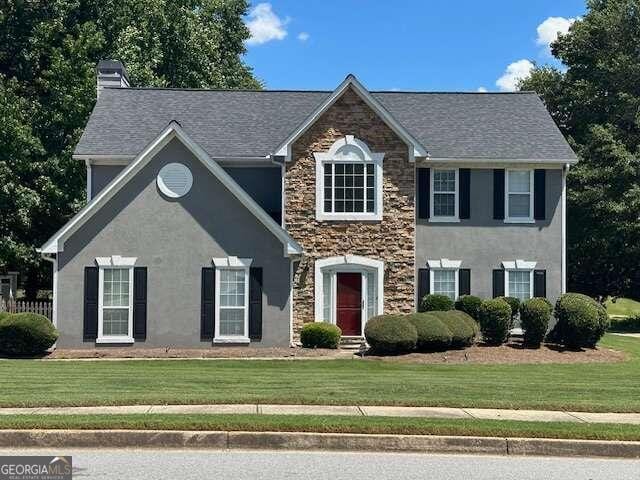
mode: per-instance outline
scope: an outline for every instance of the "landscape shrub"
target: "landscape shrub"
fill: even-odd
[[[366,324],[365,329],[365,335],[367,342],[371,347],[374,352],[385,354],[396,354],[405,353],[415,349],[417,341],[417,332],[416,328],[405,316],[397,315],[382,315],[371,318]]]
[[[551,303],[543,298],[532,298],[522,303],[520,307],[520,319],[524,335],[524,343],[526,346],[538,348],[544,339],[547,332],[552,311]]]
[[[463,312],[453,310],[451,311],[435,311],[430,313],[437,317],[449,330],[452,338],[451,343],[451,347],[456,348],[462,348],[467,347],[473,344],[477,333],[476,329],[477,325],[473,319],[470,316]]]
[[[9,315],[9,313],[5,311],[0,311],[0,321],[2,321],[2,319],[8,317]]]
[[[499,345],[505,343],[508,338],[511,322],[512,311],[510,305],[504,300],[500,298],[485,300],[482,304],[480,311],[480,326],[483,338],[486,343],[492,345]]]
[[[437,311],[446,311],[454,309],[454,303],[448,296],[439,294],[428,294],[423,297],[420,306],[420,312]]]
[[[593,348],[604,334],[609,326],[609,319],[605,308],[592,298],[582,294],[574,293],[565,293],[556,301],[555,314],[557,321],[555,335],[559,342],[571,348],[589,347]]]
[[[482,302],[482,299],[479,297],[471,295],[462,295],[455,303],[455,309],[466,313],[470,316],[476,321],[479,321],[479,313]]]
[[[42,354],[53,345],[58,337],[58,333],[49,320],[44,316],[33,313],[18,313],[7,315],[0,320],[0,353],[7,355],[21,355],[25,356]]]
[[[608,331],[614,332],[635,333],[640,333],[640,314],[629,317],[621,318],[616,318],[612,319]]]
[[[342,333],[340,328],[332,324],[321,322],[312,322],[304,325],[300,334],[301,343],[304,348],[319,348],[336,349],[338,347]]]
[[[497,297],[506,302],[510,306],[511,310],[511,318],[509,327],[510,331],[513,327],[514,329],[516,319],[519,314],[521,302],[518,298],[514,297]]]
[[[452,337],[450,330],[438,317],[430,312],[410,314],[406,318],[416,327],[417,337],[416,349],[421,352],[438,351],[446,350],[451,345]]]

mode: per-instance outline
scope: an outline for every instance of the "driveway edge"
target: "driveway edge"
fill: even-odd
[[[52,448],[68,447],[81,448],[192,448],[237,449],[366,451],[485,454],[499,455],[640,458],[640,442],[527,438],[474,437],[468,436],[440,436],[319,433],[293,432],[187,431],[138,430],[0,430],[0,448],[27,448],[31,447]]]

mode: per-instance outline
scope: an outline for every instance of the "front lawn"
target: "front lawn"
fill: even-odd
[[[0,417],[0,429],[96,429],[151,430],[232,431],[281,431],[337,433],[386,434],[440,435],[507,437],[521,437],[640,441],[640,426],[619,424],[589,424],[573,422],[533,422],[500,420],[440,419],[400,417],[307,416],[303,415],[197,415],[137,414],[133,415],[19,415],[8,417]]]
[[[499,408],[566,409],[585,411],[640,412],[640,339],[606,335],[601,346],[626,351],[629,361],[610,363],[486,365],[466,364],[415,364],[359,360],[148,360],[114,361],[53,361],[11,360],[0,361],[0,406],[27,406],[236,403],[410,405]]]
[[[616,316],[627,316],[640,315],[640,302],[627,298],[618,298],[615,303],[609,298],[605,303],[606,308],[609,315]]]

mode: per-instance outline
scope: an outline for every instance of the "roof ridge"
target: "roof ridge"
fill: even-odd
[[[133,90],[148,91],[172,91],[215,92],[223,92],[236,93],[240,92],[247,93],[323,93],[330,94],[334,90],[322,90],[268,89],[259,90],[257,89],[218,89],[196,88],[174,87],[117,87],[102,87],[107,90],[118,90],[129,91]],[[385,90],[368,90],[372,94],[406,94],[429,95],[510,95],[533,94],[537,95],[537,92],[531,90],[507,92],[497,92],[493,91],[487,92],[463,91],[439,91]]]

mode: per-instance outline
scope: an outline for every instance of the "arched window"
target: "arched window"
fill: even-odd
[[[336,141],[327,152],[314,152],[316,163],[316,220],[382,220],[382,163],[385,153],[372,153],[365,143],[351,135],[347,136]]]

